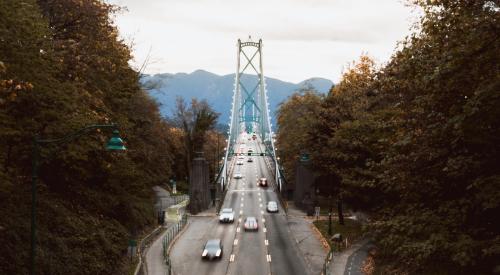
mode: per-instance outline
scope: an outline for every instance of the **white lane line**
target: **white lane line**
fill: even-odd
[[[240,207],[243,207],[245,205],[242,203],[241,202]]]
[[[267,254],[267,262],[271,262],[271,255]]]
[[[265,241],[265,245],[268,246],[269,245],[269,241],[266,239]]]
[[[240,210],[240,214],[243,214],[243,210]]]
[[[256,193],[259,195],[257,196],[261,196],[261,193],[260,192]]]
[[[242,219],[240,217],[238,220],[240,224],[242,220]]]
[[[238,243],[238,239],[235,239],[233,243],[234,246],[235,244],[235,247]]]
[[[259,196],[259,201],[263,201],[262,200]]]
[[[234,262],[235,255],[233,254],[231,254],[230,258],[230,262]]]
[[[260,205],[258,206],[262,208],[262,204],[258,204]]]
[[[264,226],[263,231],[265,234],[267,231],[267,230]]]
[[[264,211],[261,210],[261,214],[264,214]]]
[[[244,201],[244,198],[242,196],[241,201]]]
[[[237,227],[236,232],[240,232],[240,227]]]
[[[262,221],[264,224],[266,220],[264,219],[266,218],[262,218]]]

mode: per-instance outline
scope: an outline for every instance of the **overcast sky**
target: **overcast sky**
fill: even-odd
[[[405,6],[405,0],[106,0],[111,3],[126,7],[127,11],[119,13],[115,19],[121,35],[128,44],[133,43],[134,67],[140,67],[151,48],[151,58],[145,73],[162,73],[191,72],[199,68],[219,74],[235,73],[236,61],[236,42],[238,38],[246,40],[250,34],[253,40],[263,39],[264,75],[287,81],[298,82],[311,77],[325,77],[337,83],[344,66],[359,57],[365,51],[379,63],[387,62],[399,42],[409,33],[410,26],[415,22],[416,14],[412,7]]]

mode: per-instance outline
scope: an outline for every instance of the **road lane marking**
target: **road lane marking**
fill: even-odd
[[[240,217],[238,220],[240,224],[242,220],[242,219]]]
[[[261,196],[261,194],[262,193],[258,192],[258,196]]]
[[[264,223],[265,222],[265,218],[262,218],[262,222]]]
[[[243,210],[240,210],[240,214],[243,214]]]
[[[233,244],[236,245],[238,244],[238,239],[235,239]]]
[[[243,203],[242,204],[241,202],[240,207],[243,207]]]
[[[258,206],[262,208],[262,204],[258,204],[260,205]]]
[[[242,196],[241,200],[244,201],[244,198]]]
[[[230,262],[234,262],[235,255],[233,254],[231,254],[230,258]]]
[[[265,234],[267,231],[267,230],[264,226],[263,231]]]
[[[271,262],[271,255],[267,254],[267,262]]]
[[[269,241],[266,239],[265,241],[265,245],[268,246],[269,245]]]
[[[240,232],[240,227],[237,227],[236,232]]]
[[[259,201],[262,201],[261,197],[260,199],[259,197]]]
[[[261,214],[264,214],[264,211],[261,210]]]

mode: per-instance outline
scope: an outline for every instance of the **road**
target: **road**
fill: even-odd
[[[235,222],[231,224],[219,224],[217,217],[191,217],[191,222],[186,231],[175,244],[170,254],[175,274],[183,275],[192,274],[200,275],[205,274],[274,274],[278,275],[299,274],[308,274],[304,260],[299,251],[288,227],[285,213],[281,207],[279,213],[266,213],[266,205],[268,201],[278,201],[277,195],[273,190],[272,186],[265,188],[257,186],[257,180],[265,176],[272,185],[272,177],[269,173],[264,157],[253,156],[253,162],[247,162],[248,157],[244,157],[244,164],[236,166],[233,173],[239,173],[243,174],[243,179],[231,179],[228,191],[222,208],[232,208],[235,212]],[[201,260],[202,249],[205,241],[214,238],[220,238],[224,246],[222,260],[210,262]],[[255,216],[259,222],[259,230],[255,232],[245,232],[243,226],[243,219],[249,216]],[[259,153],[262,149],[258,141],[248,141],[247,137],[239,138],[246,143],[247,148],[251,147]]]

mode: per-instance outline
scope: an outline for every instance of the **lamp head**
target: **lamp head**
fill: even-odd
[[[120,137],[119,132],[118,130],[114,130],[111,138],[108,142],[106,146],[106,149],[111,150],[118,150],[122,151],[127,149],[126,148],[124,145],[123,141]]]

